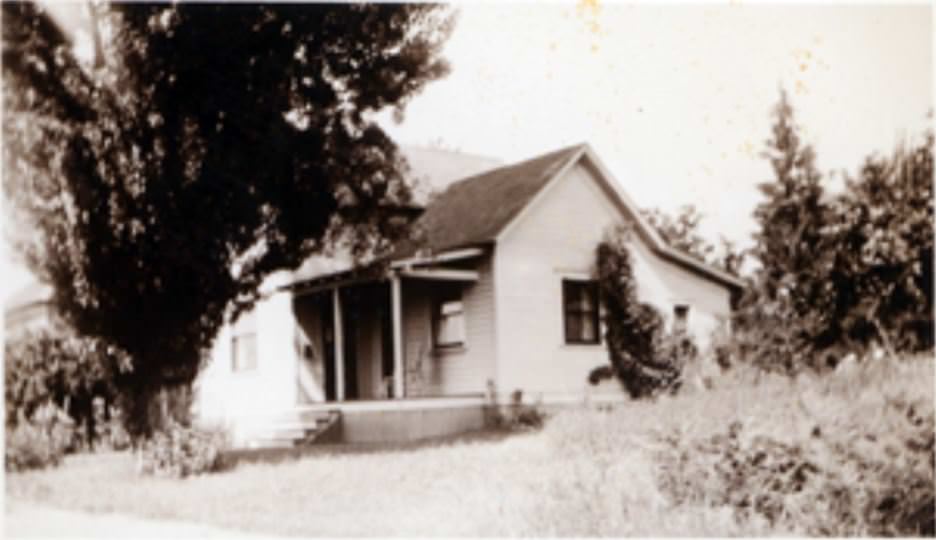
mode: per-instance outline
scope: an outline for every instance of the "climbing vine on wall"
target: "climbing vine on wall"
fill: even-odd
[[[680,374],[683,361],[695,349],[687,335],[669,336],[665,334],[663,317],[653,306],[639,301],[628,244],[632,235],[630,226],[619,225],[608,231],[596,251],[595,275],[604,307],[606,324],[605,339],[608,346],[611,374],[619,380],[627,392],[634,398],[646,397],[667,389],[677,389],[680,383]],[[593,382],[600,378],[601,372],[608,373],[609,369],[605,366],[597,369],[589,379]]]

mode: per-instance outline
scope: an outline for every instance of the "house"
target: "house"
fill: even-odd
[[[482,427],[485,404],[505,404],[519,396],[524,402],[548,405],[624,397],[618,385],[611,381],[594,388],[586,382],[591,369],[609,363],[597,290],[591,276],[596,247],[611,226],[626,221],[636,224],[632,255],[638,297],[658,308],[672,324],[684,325],[704,348],[709,334],[729,319],[731,293],[742,286],[738,279],[669,247],[646,222],[592,149],[582,144],[476,174],[448,185],[428,205],[415,223],[424,234],[421,245],[400,248],[386,267],[375,273],[317,263],[271,280],[255,310],[222,330],[197,386],[199,419],[228,427],[241,445],[290,444],[330,426],[332,437],[347,441],[386,441],[428,437]]]

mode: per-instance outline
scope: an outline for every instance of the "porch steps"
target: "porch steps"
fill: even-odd
[[[249,440],[247,446],[252,449],[285,448],[290,448],[307,445],[333,438],[333,434],[339,428],[341,413],[337,410],[323,410],[319,411],[302,411],[271,419],[268,426],[257,430]]]

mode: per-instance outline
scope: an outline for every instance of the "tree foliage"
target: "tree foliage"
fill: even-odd
[[[663,239],[672,247],[680,250],[689,255],[693,256],[701,261],[709,261],[715,250],[714,246],[698,233],[698,229],[702,216],[692,204],[681,206],[674,217],[655,207],[642,212],[649,224],[655,228]]]
[[[717,267],[733,275],[738,276],[746,254],[736,248],[732,242],[721,236],[719,247],[712,243],[699,233],[699,226],[702,216],[693,205],[684,205],[678,209],[675,215],[671,215],[657,208],[653,208],[642,211],[642,215],[647,221],[660,235],[668,245],[713,266]]]
[[[43,9],[32,3],[3,4],[4,189],[15,219],[28,225],[29,233],[16,239],[16,248],[38,278],[54,286],[56,307],[79,334],[99,339],[130,354],[134,369],[115,378],[123,394],[134,398],[137,413],[162,384],[190,382],[225,316],[255,303],[260,283],[276,270],[295,268],[306,258],[344,238],[358,255],[378,251],[406,230],[399,212],[410,200],[398,149],[375,122],[375,113],[390,108],[400,113],[410,98],[448,69],[438,54],[452,23],[447,13],[430,4],[330,5],[256,4],[91,4],[97,48],[93,63],[78,60],[67,37]],[[140,434],[148,431],[143,415],[130,413]]]
[[[801,141],[792,106],[785,92],[781,91],[780,100],[773,110],[774,124],[763,155],[769,162],[774,173],[774,179],[758,185],[765,199],[754,209],[754,217],[759,227],[752,253],[760,265],[751,288],[741,298],[735,320],[736,334],[744,355],[758,365],[773,370],[792,372],[805,363],[811,363],[817,358],[811,350],[819,323],[817,319],[825,316],[828,288],[821,278],[822,264],[816,256],[827,214],[820,174],[815,163],[815,154],[811,146]]]
[[[934,343],[933,294],[933,136],[931,132],[915,147],[897,149],[891,157],[872,156],[865,161],[856,178],[849,178],[845,192],[831,202],[828,224],[824,230],[823,262],[827,281],[833,284],[829,322],[824,330],[831,340],[838,339],[860,344],[877,341],[893,351],[918,351],[931,349]]]
[[[87,442],[92,442],[96,435],[94,400],[98,397],[113,402],[116,396],[113,382],[120,372],[129,369],[129,359],[100,340],[76,335],[59,328],[54,331],[40,330],[15,336],[4,343],[5,372],[4,383],[7,427],[14,427],[21,423],[32,421],[41,408],[52,405],[63,411],[76,424],[85,428],[84,437]]]
[[[818,291],[813,288],[815,282],[809,274],[818,267],[815,250],[820,240],[826,214],[821,177],[815,163],[815,153],[811,146],[801,142],[792,107],[785,92],[781,91],[780,100],[774,110],[775,121],[763,155],[769,161],[774,172],[774,180],[758,185],[766,199],[754,210],[754,216],[761,229],[755,236],[756,244],[754,251],[762,266],[761,287],[767,299],[772,300],[782,297],[788,299],[796,314],[803,314],[814,305]]]
[[[835,364],[844,354],[864,351],[877,343],[893,352],[931,349],[933,345],[933,250],[932,133],[918,147],[897,150],[891,157],[869,156],[855,178],[848,178],[843,192],[829,195],[823,191],[812,148],[801,142],[785,92],[774,111],[774,127],[764,155],[773,167],[775,179],[760,186],[766,198],[753,213],[759,225],[754,251],[761,267],[735,318],[743,352],[768,369],[794,372],[806,366],[818,369]]]

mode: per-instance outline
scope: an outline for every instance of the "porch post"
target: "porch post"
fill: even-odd
[[[336,397],[337,401],[344,401],[345,396],[344,350],[343,322],[341,301],[340,296],[340,289],[336,287],[332,289],[333,311],[334,350],[335,370]]]
[[[403,398],[405,394],[402,331],[402,312],[401,279],[399,275],[395,273],[390,277],[391,293],[391,313],[393,337],[393,357],[394,397],[398,399]]]

